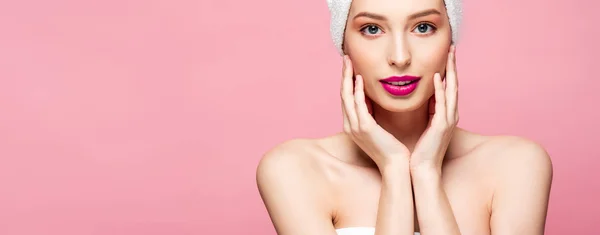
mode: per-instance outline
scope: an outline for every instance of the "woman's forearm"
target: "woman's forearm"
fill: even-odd
[[[422,235],[460,235],[459,229],[448,199],[442,184],[441,172],[433,168],[428,168],[425,167],[411,170],[411,175],[415,198],[415,205],[418,216],[419,227]]]
[[[381,169],[382,183],[378,209],[376,226],[375,231],[375,235],[412,235],[414,232],[414,212],[410,173],[409,164],[406,162],[388,166],[385,169]]]

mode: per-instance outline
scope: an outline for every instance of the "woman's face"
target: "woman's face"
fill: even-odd
[[[448,53],[451,42],[451,31],[443,0],[353,0],[347,22],[344,38],[344,51],[351,59],[353,63],[355,74],[359,74],[364,78],[366,93],[375,103],[387,110],[395,112],[401,112],[415,110],[427,102],[434,92],[433,81],[433,76],[437,71],[444,77]],[[387,83],[381,80],[394,76],[400,77],[409,76],[421,78],[416,83],[402,86]],[[409,81],[415,78],[408,77]]]

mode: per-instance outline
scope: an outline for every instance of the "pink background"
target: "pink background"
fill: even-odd
[[[276,144],[289,138],[324,136],[342,129],[338,96],[341,63],[329,39],[326,0],[312,1],[261,0],[257,1],[204,0],[196,1],[79,1],[71,0],[41,1],[23,0],[0,3],[0,211],[0,234],[122,235],[187,234],[275,234],[255,186],[255,167],[262,154]],[[465,0],[463,34],[457,53],[461,84],[460,109],[462,126],[482,133],[522,135],[542,143],[552,155],[555,173],[547,224],[547,234],[599,234],[600,152],[597,142],[600,131],[598,106],[600,79],[595,72],[600,51],[599,2],[591,0]]]

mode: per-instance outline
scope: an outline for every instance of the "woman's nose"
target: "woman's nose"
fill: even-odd
[[[397,35],[392,41],[392,45],[390,47],[391,51],[389,52],[389,56],[388,60],[390,65],[398,66],[401,67],[409,65],[411,62],[411,56],[409,48],[405,39],[401,35]]]

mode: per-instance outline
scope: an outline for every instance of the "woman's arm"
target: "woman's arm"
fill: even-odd
[[[492,213],[490,222],[491,230],[493,235],[508,235],[519,234],[542,235],[544,234],[546,218],[553,174],[552,163],[550,158],[546,151],[539,145],[531,141],[517,137],[517,141],[511,141],[500,156],[501,160],[497,165],[496,173],[498,181],[495,188],[492,204]]]
[[[412,180],[415,197],[415,204],[418,216],[420,232],[423,235],[460,235],[460,231],[449,202],[442,183],[441,172],[434,168],[426,167],[416,168],[411,170],[412,174]]]
[[[409,164],[408,161],[406,163],[402,162],[396,165],[392,165],[380,170],[382,177],[382,183],[379,201],[376,226],[375,235],[388,235],[397,234],[410,235],[414,234],[414,211],[412,191],[410,176]]]
[[[256,179],[259,192],[277,234],[282,235],[332,235],[336,234],[331,215],[332,204],[330,187],[325,179],[314,168],[309,155],[303,153],[306,146],[298,141],[289,141],[276,147],[264,155],[257,168]]]

